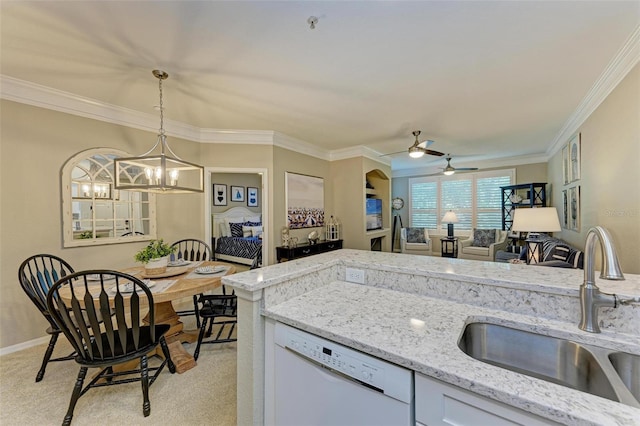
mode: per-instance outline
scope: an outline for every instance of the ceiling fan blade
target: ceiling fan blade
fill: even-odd
[[[475,167],[469,168],[460,168],[456,167],[455,170],[456,171],[474,171],[479,169]]]
[[[397,154],[401,153],[405,153],[408,151],[404,150],[403,151],[393,152],[394,153],[381,154],[380,157],[388,156]]]
[[[445,154],[440,152],[428,149],[422,149],[423,152],[428,155],[437,156],[444,156]]]

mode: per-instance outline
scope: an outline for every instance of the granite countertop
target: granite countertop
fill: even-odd
[[[631,425],[640,423],[640,409],[635,408],[483,363],[465,355],[456,344],[466,323],[477,321],[488,322],[575,339],[587,343],[602,345],[602,337],[579,331],[576,325],[557,322],[490,309],[340,281],[325,286],[266,309],[262,314],[266,316],[435,378],[564,424]],[[633,341],[619,340],[609,336],[605,340],[607,347],[640,354],[640,338]]]
[[[508,295],[514,289],[573,298],[578,302],[579,287],[583,280],[583,270],[500,263],[343,249],[249,271],[223,278],[223,283],[248,293],[271,292],[263,307],[263,315],[490,398],[561,423],[580,425],[640,425],[640,409],[632,407],[483,363],[468,356],[458,348],[457,342],[467,322],[484,321],[632,353],[640,354],[640,333],[619,333],[609,330],[594,334],[578,330],[577,321],[570,323],[528,314],[520,314],[505,310],[501,304],[495,309],[427,295],[420,296],[409,291],[399,291],[398,283],[410,283],[414,280],[450,280],[505,288]],[[602,291],[629,298],[640,297],[640,275],[626,275],[626,281],[596,280]],[[365,269],[366,285],[345,282],[345,267]],[[634,323],[640,314],[636,304],[624,321]],[[320,276],[331,279],[320,284]]]

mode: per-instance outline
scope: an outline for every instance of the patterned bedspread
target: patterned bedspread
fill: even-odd
[[[216,242],[216,247],[215,252],[218,254],[228,255],[242,258],[253,259],[257,251],[261,248],[262,240],[256,237],[247,238],[233,237],[219,237]]]

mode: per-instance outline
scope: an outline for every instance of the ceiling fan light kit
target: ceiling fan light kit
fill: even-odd
[[[414,144],[408,149],[409,156],[413,158],[419,158],[427,154],[437,156],[442,156],[445,154],[425,148],[430,145],[434,141],[428,140],[421,142],[419,141],[418,137],[421,133],[420,129],[412,132],[415,138]]]

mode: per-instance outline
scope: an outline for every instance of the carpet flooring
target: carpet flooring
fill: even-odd
[[[71,425],[210,425],[223,426],[236,425],[236,342],[212,345],[202,345],[197,366],[182,374],[171,374],[166,366],[150,389],[151,415],[145,418],[142,412],[142,393],[140,382],[91,389],[78,400]],[[0,425],[59,425],[63,421],[79,369],[78,364],[74,360],[49,363],[43,381],[36,383],[35,378],[47,345],[39,345],[34,347],[0,357]],[[54,357],[67,355],[72,351],[69,343],[61,335],[56,346]],[[185,329],[195,328],[195,317],[185,317]],[[184,344],[185,349],[193,355],[195,344]],[[97,373],[99,369],[89,369],[87,379]],[[149,362],[150,366],[159,363],[152,358]]]

